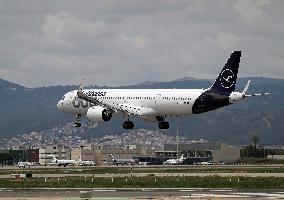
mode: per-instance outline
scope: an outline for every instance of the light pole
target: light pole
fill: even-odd
[[[179,159],[179,119],[177,119],[177,133],[176,137],[177,147],[177,159]]]

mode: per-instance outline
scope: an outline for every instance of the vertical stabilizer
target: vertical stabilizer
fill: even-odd
[[[235,90],[235,86],[237,78],[238,71],[240,60],[241,55],[241,51],[234,51],[231,55],[218,77],[213,84],[210,89],[212,91],[220,94],[229,93],[233,92]]]

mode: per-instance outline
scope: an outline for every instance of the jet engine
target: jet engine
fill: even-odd
[[[109,121],[112,117],[113,112],[110,110],[109,110],[106,108],[99,106],[94,106],[90,108],[89,108],[87,112],[87,117],[90,121],[97,122],[104,122]]]
[[[229,98],[229,102],[231,103],[235,103],[237,101],[241,100],[245,97],[243,93],[235,92],[234,92],[230,94]]]

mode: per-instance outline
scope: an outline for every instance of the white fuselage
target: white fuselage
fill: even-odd
[[[83,93],[89,96],[94,97],[98,100],[105,103],[116,106],[125,105],[130,105],[139,107],[143,107],[152,108],[148,112],[143,115],[147,116],[170,115],[175,116],[184,115],[188,115],[192,114],[192,107],[195,101],[205,90],[201,89],[93,89],[87,90],[83,90]],[[81,99],[77,98],[77,91],[73,91],[64,95],[63,99],[59,101],[57,107],[64,112],[66,112],[83,115],[87,114],[88,109],[94,105],[88,102]],[[98,96],[92,96],[93,94]]]
[[[49,164],[53,165],[64,166],[70,165],[74,165],[78,163],[74,160],[64,159],[57,159],[54,155],[50,155],[50,157],[52,157],[51,163]]]
[[[75,165],[76,163],[76,161],[74,160],[58,160],[56,159],[52,161],[53,164],[54,162],[54,164],[59,166],[63,165],[67,166],[68,165]]]
[[[32,163],[28,162],[18,162],[18,167],[21,168],[21,167],[25,168],[27,166],[28,167],[32,166]]]
[[[166,165],[175,165],[182,164],[184,161],[185,159],[183,154],[179,159],[169,159],[163,163]]]
[[[183,162],[183,160],[175,159],[170,159],[166,161],[165,160],[164,164],[169,165],[173,165],[182,164]]]
[[[95,162],[90,160],[83,160],[79,162],[79,165],[82,166],[91,166],[95,165]]]

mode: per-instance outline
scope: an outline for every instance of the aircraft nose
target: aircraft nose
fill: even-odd
[[[63,111],[63,105],[64,105],[62,100],[60,100],[57,104],[57,106],[58,110]]]

